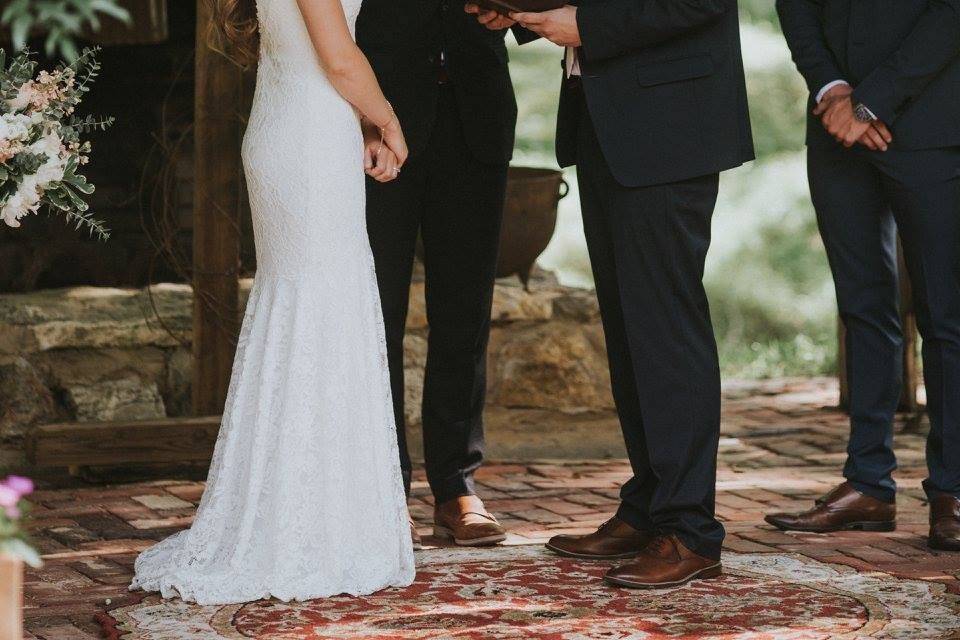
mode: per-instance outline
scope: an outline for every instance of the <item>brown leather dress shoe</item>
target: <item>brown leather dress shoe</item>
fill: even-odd
[[[938,494],[930,500],[930,532],[928,540],[929,547],[936,550],[953,551],[960,551],[960,499],[948,494]]]
[[[649,544],[653,537],[650,532],[637,530],[615,516],[592,533],[585,535],[556,535],[545,544],[546,548],[562,556],[584,559],[601,560],[623,559],[635,557]]]
[[[822,533],[846,530],[873,531],[893,531],[896,527],[896,503],[887,503],[861,493],[845,482],[817,501],[812,509],[798,513],[777,513],[766,516],[764,521],[783,530],[787,530]]]
[[[487,546],[502,542],[506,537],[505,531],[493,515],[488,513],[478,496],[463,496],[443,503],[434,510],[434,536],[443,539],[453,539],[456,544],[462,546]]]
[[[630,588],[663,588],[681,585],[692,580],[715,578],[723,574],[721,561],[703,557],[687,549],[675,535],[662,535],[654,538],[635,560],[607,572],[604,579],[610,584]]]

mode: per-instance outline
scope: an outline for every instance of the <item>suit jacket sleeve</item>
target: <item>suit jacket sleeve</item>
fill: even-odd
[[[910,99],[920,95],[928,84],[949,64],[960,56],[960,0],[930,0],[929,6],[898,50],[864,79],[855,89],[854,98],[865,105],[880,119],[888,124],[895,122],[899,111]]]
[[[639,49],[652,46],[719,19],[727,12],[736,8],[736,0],[611,0],[607,2],[593,3],[578,7],[577,19],[582,45],[581,51],[586,60],[600,60],[614,57]]]
[[[831,82],[845,79],[826,42],[823,30],[823,0],[777,0],[776,5],[782,28],[796,66],[803,77],[812,95],[816,95],[822,88]]]

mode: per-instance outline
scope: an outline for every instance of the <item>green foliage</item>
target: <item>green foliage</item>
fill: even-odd
[[[37,32],[45,33],[44,49],[48,56],[58,55],[69,61],[76,60],[81,54],[75,41],[84,31],[99,31],[102,16],[107,16],[126,22],[130,19],[129,13],[117,4],[117,0],[11,0],[0,16],[0,25],[9,28],[14,47],[18,50],[25,48],[29,36]]]
[[[22,55],[15,55],[8,62],[6,50],[0,49],[0,96],[5,102],[13,98],[24,83],[33,79],[36,74],[37,62],[30,54]]]
[[[805,108],[807,97],[806,87],[798,74],[792,73],[790,68],[778,68],[767,70],[754,70],[748,74],[747,85],[752,124],[755,135],[755,145],[758,157],[764,158],[785,152],[795,152],[804,149],[805,129],[806,125]]]
[[[543,41],[537,41],[521,47],[512,47],[510,51],[511,60],[510,71],[518,91],[518,115],[516,149],[522,154],[542,156],[549,159],[553,154],[556,122],[557,97],[561,81],[561,54],[558,48]]]
[[[829,269],[812,213],[807,203],[798,202],[795,215],[779,222],[771,215],[766,222],[754,223],[742,230],[750,235],[739,247],[710,268],[706,281],[724,372],[735,377],[762,377],[828,374],[836,369],[836,313]]]
[[[739,4],[741,19],[756,24],[763,24],[771,28],[779,29],[779,25],[774,0],[739,0]]]
[[[30,511],[30,503],[23,498],[33,491],[33,483],[25,478],[10,476],[5,480],[0,480],[0,539],[0,554],[18,558],[33,567],[39,567],[43,564],[40,555],[31,545],[22,523]]]

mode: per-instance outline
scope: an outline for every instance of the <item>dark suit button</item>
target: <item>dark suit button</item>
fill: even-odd
[[[427,57],[427,62],[432,65],[435,64],[436,60],[436,57],[432,55],[431,55]]]
[[[441,11],[446,12],[449,10],[449,3],[447,2],[443,2],[441,5]]]

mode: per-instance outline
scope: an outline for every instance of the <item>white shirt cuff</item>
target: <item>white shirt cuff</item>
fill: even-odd
[[[849,83],[847,81],[838,79],[831,82],[822,87],[816,95],[816,103],[820,102],[825,94],[831,89],[836,86],[843,85],[849,86]]]
[[[576,48],[572,47],[567,47],[565,53],[566,76],[569,78],[576,76],[581,76],[581,71],[579,59]]]

